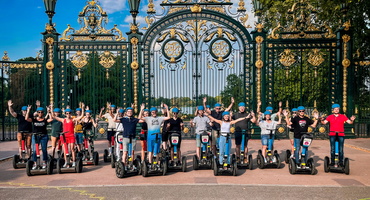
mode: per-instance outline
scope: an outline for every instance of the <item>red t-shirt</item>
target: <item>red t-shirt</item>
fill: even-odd
[[[68,124],[66,119],[64,119],[63,124],[63,132],[68,132],[66,133],[65,134],[66,137],[70,136],[74,136],[74,123],[72,119],[71,118],[69,123],[68,121]]]
[[[336,117],[333,113],[332,115],[329,115],[326,119],[330,124],[330,131],[329,136],[334,136],[337,134],[334,132],[339,132],[338,135],[339,136],[344,136],[344,123],[349,119],[345,116],[347,115],[339,114]]]

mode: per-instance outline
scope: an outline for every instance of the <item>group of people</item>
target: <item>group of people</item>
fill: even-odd
[[[289,136],[294,157],[298,163],[300,147],[300,140],[302,135],[308,132],[309,127],[315,127],[319,122],[323,124],[330,123],[330,129],[331,163],[334,164],[335,138],[339,137],[339,164],[343,166],[344,127],[344,123],[352,124],[355,119],[354,115],[349,118],[340,113],[340,107],[337,103],[332,105],[332,114],[325,118],[319,117],[319,113],[313,113],[313,120],[306,116],[304,107],[300,106],[291,110],[283,109],[280,101],[278,111],[273,114],[273,108],[269,106],[263,113],[260,109],[262,103],[258,103],[256,113],[246,111],[246,104],[242,102],[238,104],[238,110],[235,114],[231,110],[235,102],[231,97],[231,104],[223,111],[221,104],[216,103],[213,110],[207,104],[207,99],[203,98],[203,106],[196,106],[195,116],[190,122],[191,126],[195,128],[196,138],[196,153],[199,158],[201,145],[200,136],[204,131],[211,131],[211,144],[213,155],[217,155],[215,146],[219,146],[219,160],[221,164],[226,141],[230,134],[231,127],[235,126],[235,151],[237,162],[240,158],[242,135],[243,130],[248,130],[251,123],[254,123],[261,128],[262,155],[265,155],[270,135],[275,136],[277,125],[282,123],[283,115],[290,130]],[[141,146],[141,156],[145,157],[147,152],[148,162],[152,163],[153,153],[159,153],[161,145],[154,145],[158,139],[162,141],[162,148],[167,149],[170,133],[181,132],[184,128],[184,122],[179,116],[180,109],[176,108],[171,109],[165,104],[161,105],[163,116],[158,116],[158,110],[154,107],[146,109],[145,104],[141,104],[139,116],[135,118],[133,106],[124,109],[108,103],[107,110],[104,114],[105,107],[100,110],[99,118],[108,120],[107,138],[109,150],[109,154],[116,153],[118,162],[121,158],[125,164],[128,151],[128,145],[131,140],[135,150],[137,124],[141,122],[141,130],[139,135]],[[55,151],[58,147],[57,143],[60,133],[64,133],[69,148],[74,149],[76,144],[78,151],[83,150],[83,137],[88,137],[91,142],[94,137],[93,127],[97,127],[97,122],[91,115],[91,110],[82,103],[76,110],[76,115],[72,116],[71,108],[66,108],[62,118],[62,110],[51,105],[45,109],[40,106],[40,101],[36,102],[36,112],[31,115],[31,105],[22,107],[20,115],[12,109],[13,102],[9,99],[8,104],[10,114],[18,120],[18,132],[17,137],[21,155],[21,139],[26,138],[27,156],[36,162],[36,156],[34,152],[31,157],[31,133],[41,133],[40,139],[43,155],[43,167],[46,167],[48,136],[46,126],[51,123],[52,156],[55,157]],[[123,135],[123,156],[119,157],[119,148],[112,152],[111,139],[119,134]],[[244,152],[248,155],[248,136],[244,145]],[[178,157],[181,157],[181,133],[178,148]],[[76,157],[76,152],[72,151],[73,166],[75,165]],[[32,139],[33,149],[35,142],[35,137],[33,134]],[[171,152],[171,160],[173,160],[173,152]]]

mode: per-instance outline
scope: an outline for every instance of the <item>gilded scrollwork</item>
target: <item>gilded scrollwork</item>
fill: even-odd
[[[99,62],[104,68],[108,69],[112,67],[115,63],[116,62],[115,59],[116,58],[113,53],[109,51],[106,51],[99,56],[100,60]]]
[[[74,55],[71,56],[71,61],[74,66],[79,69],[80,69],[87,65],[88,61],[88,56],[81,51],[77,51]]]
[[[286,67],[288,67],[295,63],[296,62],[295,55],[290,49],[286,49],[279,55],[280,57],[279,62]]]
[[[324,54],[321,51],[320,53],[320,49],[313,49],[312,51],[308,53],[308,57],[309,56],[307,60],[311,65],[316,66],[320,66],[325,59],[323,57]]]

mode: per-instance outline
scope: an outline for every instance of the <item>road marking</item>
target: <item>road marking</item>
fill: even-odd
[[[65,190],[70,192],[74,192],[78,193],[78,194],[83,196],[87,196],[92,199],[106,200],[105,199],[107,198],[103,197],[99,197],[95,195],[97,194],[91,193],[86,193],[89,191],[83,190],[78,190],[71,188],[66,187],[48,186],[44,186],[46,185],[41,186],[33,184],[18,183],[10,182],[0,182],[0,184],[5,185],[18,186],[32,188],[46,189],[50,189]]]
[[[368,149],[356,146],[347,144],[344,144],[345,147],[347,147],[358,150],[368,153],[370,153],[370,150]]]

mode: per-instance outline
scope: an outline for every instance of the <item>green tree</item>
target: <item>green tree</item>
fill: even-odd
[[[234,105],[233,109],[235,109],[238,102],[245,102],[244,97],[244,90],[242,86],[244,85],[242,80],[236,75],[234,74],[229,74],[226,80],[227,82],[227,84],[221,93],[222,98],[224,106],[228,106],[231,102],[231,97],[233,97],[236,103],[236,105]]]

